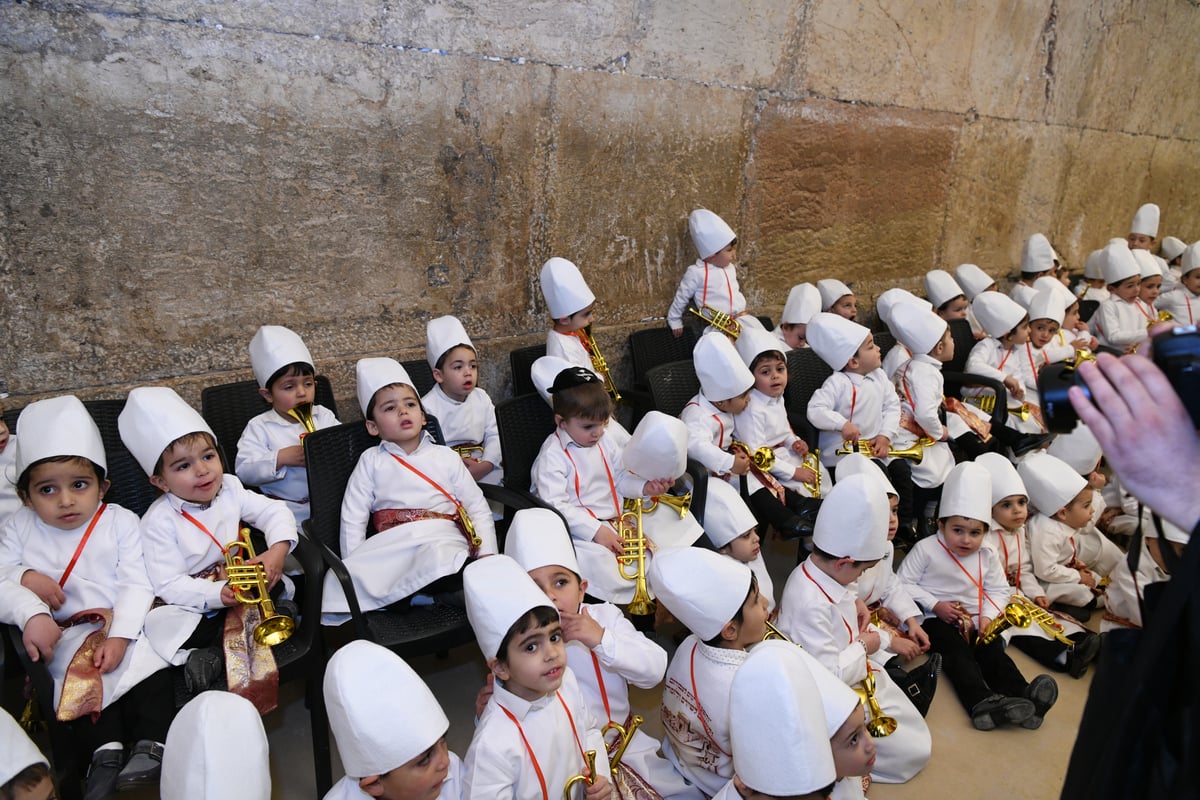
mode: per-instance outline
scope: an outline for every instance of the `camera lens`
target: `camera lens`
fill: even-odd
[[[1079,385],[1090,400],[1090,393],[1073,368],[1064,363],[1045,365],[1039,376],[1038,385],[1044,421],[1048,430],[1053,433],[1067,433],[1074,429],[1079,420],[1068,396],[1068,391],[1072,385]]]

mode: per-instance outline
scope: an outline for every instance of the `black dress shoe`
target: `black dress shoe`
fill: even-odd
[[[106,800],[116,794],[118,779],[124,760],[124,748],[97,750],[93,755],[88,771],[84,796],[84,800]]]
[[[1022,724],[1034,714],[1034,703],[1028,699],[1017,697],[1008,697],[996,694],[982,700],[971,709],[972,722],[975,728],[982,731],[992,730],[1004,723]]]
[[[1089,666],[1098,656],[1101,646],[1101,637],[1095,633],[1087,632],[1081,632],[1070,637],[1075,643],[1073,648],[1067,652],[1067,673],[1073,678],[1081,678],[1087,671]]]
[[[224,670],[224,660],[221,653],[221,649],[217,647],[207,647],[193,650],[189,655],[184,668],[184,676],[187,689],[189,693],[193,697],[205,691],[216,688],[221,681]]]
[[[931,653],[924,664],[907,672],[899,667],[888,666],[886,670],[893,680],[904,692],[922,717],[926,716],[935,693],[942,662],[941,654]]]
[[[1050,606],[1050,610],[1065,614],[1073,618],[1082,624],[1089,620],[1096,606],[1094,599],[1084,606],[1075,606],[1060,602],[1054,603]]]
[[[1014,457],[1020,457],[1034,450],[1047,446],[1054,437],[1054,434],[1026,434],[1017,436],[1011,441],[1010,446]]]
[[[1024,697],[1032,702],[1034,709],[1034,713],[1020,723],[1023,728],[1030,729],[1038,729],[1041,725],[1045,714],[1054,705],[1058,697],[1058,689],[1056,681],[1049,675],[1042,674],[1035,677],[1029,684],[1024,692]]]
[[[128,761],[120,772],[117,781],[117,791],[123,791],[137,787],[157,784],[160,778],[163,746],[156,742],[149,740],[139,740],[135,745]]]

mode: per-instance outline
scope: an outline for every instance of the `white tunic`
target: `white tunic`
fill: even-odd
[[[1172,314],[1177,324],[1184,325],[1195,324],[1200,317],[1200,295],[1195,294],[1181,285],[1174,290],[1160,295],[1156,303],[1158,308]]]
[[[1118,349],[1123,350],[1130,345],[1138,344],[1147,337],[1147,324],[1149,320],[1141,305],[1137,301],[1127,302],[1114,295],[1101,302],[1092,320],[1092,327],[1098,340],[1103,344]]]
[[[982,546],[975,554],[961,559],[944,547],[941,533],[921,540],[912,548],[899,567],[897,574],[915,592],[914,597],[925,613],[926,618],[933,616],[932,606],[938,601],[960,602],[978,624],[981,615],[980,586],[983,594],[982,616],[993,619],[1000,613],[1012,593],[998,558],[993,550]]]
[[[895,442],[900,420],[900,405],[895,389],[882,369],[876,369],[865,376],[844,371],[832,373],[811,397],[807,409],[808,420],[819,430],[819,444],[822,464],[833,468],[843,457],[836,454],[836,450],[843,445],[842,427],[848,422],[853,422],[860,430],[860,438],[869,440],[881,435]]]
[[[446,778],[441,787],[437,800],[463,800],[463,764],[457,755],[451,751],[449,755],[449,766]],[[359,789],[358,778],[346,776],[333,785],[330,791],[325,794],[323,800],[366,800],[372,796]]]
[[[490,397],[483,389],[476,387],[467,396],[465,401],[460,402],[448,396],[438,384],[421,399],[425,410],[437,418],[447,446],[467,444],[483,444],[482,454],[477,451],[471,456],[492,463],[495,468],[481,479],[482,483],[499,485],[503,480],[502,459],[498,429],[494,405]]]
[[[701,394],[697,394],[683,408],[679,416],[687,427],[688,435],[687,451],[689,457],[699,462],[714,474],[728,475],[734,464],[734,455],[729,450],[733,437],[735,424],[733,415],[720,410]]]
[[[474,736],[465,757],[463,776],[463,800],[555,800],[562,797],[563,786],[570,777],[581,773],[585,766],[579,749],[596,750],[596,773],[609,775],[608,761],[600,731],[600,722],[593,717],[582,697],[575,674],[567,667],[560,690],[530,702],[510,693],[499,681],[476,727]],[[545,779],[545,795],[534,766],[534,757]],[[532,759],[522,739],[521,732],[533,754]],[[504,713],[504,708],[515,717],[517,724]]]
[[[421,509],[454,516],[458,510],[453,500],[400,462],[417,469],[464,506],[482,543],[478,550],[481,555],[498,553],[492,511],[455,450],[434,443],[426,434],[411,455],[388,440],[363,452],[347,484],[342,503],[340,545],[343,560],[350,573],[362,611],[380,608],[407,597],[436,579],[459,571],[469,556],[470,545],[455,523],[448,519],[421,520],[389,528],[367,539],[367,526],[373,512],[388,509]],[[342,588],[331,572],[325,576],[322,612],[323,624],[338,624],[349,611]]]
[[[1110,581],[1106,590],[1106,611],[1101,623],[1101,633],[1128,626],[1109,618],[1114,615],[1125,619],[1139,627],[1142,625],[1141,602],[1145,587],[1150,584],[1168,580],[1170,576],[1159,568],[1151,556],[1143,537],[1136,576],[1131,573],[1127,561],[1123,558],[1110,575]]]
[[[19,477],[16,473],[15,462],[16,443],[17,437],[11,434],[3,452],[0,452],[0,525],[10,515],[22,507],[22,503],[16,491],[16,482]]]
[[[307,470],[303,467],[276,467],[279,450],[300,444],[304,429],[298,422],[282,417],[272,408],[248,421],[238,443],[235,472],[244,485],[258,487],[265,495],[285,501],[300,525],[309,518]],[[315,404],[312,410],[315,427],[321,429],[336,426],[340,422],[329,409]]]
[[[922,613],[907,588],[894,572],[894,545],[888,540],[884,557],[873,566],[864,571],[850,588],[859,599],[869,606],[879,603],[899,618],[903,629],[907,620],[914,617],[921,618]],[[884,666],[895,653],[891,649],[891,633],[884,629],[876,628],[881,640],[881,648],[871,655],[872,662]]]
[[[109,705],[154,672],[168,665],[148,644],[141,641],[146,614],[155,597],[145,570],[137,515],[111,503],[103,511],[64,585],[65,603],[54,612],[31,591],[18,584],[22,575],[30,569],[59,582],[92,521],[92,517],[70,532],[47,525],[30,509],[22,508],[0,526],[0,565],[7,579],[0,583],[0,621],[23,628],[36,614],[47,614],[60,624],[80,612],[92,609],[112,609],[113,619],[107,636],[131,640],[119,667],[103,676],[103,708]],[[87,636],[101,627],[100,623],[79,624],[64,630],[48,667],[55,684],[54,702],[57,707],[64,677],[70,661]]]
[[[1032,286],[1019,282],[1014,284],[1010,289],[1009,296],[1027,310],[1036,296],[1037,292]]]
[[[985,536],[984,547],[992,549],[1006,575],[1013,593],[1022,594],[1031,601],[1046,595],[1035,575],[1024,524],[1014,532],[1006,530],[992,519],[990,530]],[[1006,642],[1017,636],[1030,636],[1046,639],[1052,638],[1038,624],[1032,622],[1026,629],[1014,626],[1004,630],[1002,634]],[[1083,631],[1081,627],[1065,619],[1059,619],[1064,635],[1068,636]]]
[[[1002,382],[1008,377],[1015,377],[1025,388],[1024,397],[1019,400],[1009,392],[1008,400],[1009,406],[1014,408],[1022,403],[1040,406],[1040,402],[1036,389],[1036,375],[1040,366],[1031,345],[1027,344],[1014,348],[1006,348],[996,339],[990,337],[981,340],[973,347],[966,364],[966,373],[981,375]],[[1022,421],[1016,414],[1008,413],[1006,421],[1007,426],[1026,433],[1041,433],[1043,429],[1034,416]],[[990,390],[967,388],[963,394],[979,395],[987,394]]]
[[[1027,532],[1035,574],[1042,585],[1045,595],[1053,602],[1065,602],[1071,605],[1082,606],[1088,604],[1093,598],[1092,589],[1080,583],[1080,574],[1078,570],[1067,565],[1078,558],[1078,531],[1040,512],[1031,516],[1027,523]]]
[[[801,459],[791,450],[791,446],[801,438],[792,429],[788,420],[786,407],[782,396],[773,398],[764,394],[757,389],[751,389],[747,408],[735,417],[735,437],[746,443],[752,452],[761,447],[770,447],[775,453],[775,463],[769,471],[782,485],[806,497],[811,497],[813,493],[793,478],[794,473],[801,465]],[[829,475],[822,464],[818,463],[821,473],[821,484],[824,489],[830,486]]]
[[[573,333],[561,333],[551,329],[547,331],[546,355],[560,358],[571,364],[594,372],[593,364],[590,356],[579,337]],[[541,387],[545,390],[550,387]]]
[[[939,413],[944,401],[944,380],[940,362],[925,353],[915,356],[896,373],[895,380],[902,412],[910,415],[913,420],[935,443],[924,448],[921,462],[911,464],[912,483],[923,488],[932,488],[942,485],[954,465],[954,458],[947,442],[941,441],[946,432]],[[896,448],[909,448],[917,441],[918,435],[905,428],[900,428],[893,443]]]
[[[735,265],[731,264],[724,268],[709,264],[700,258],[686,269],[667,313],[667,323],[675,331],[683,328],[682,318],[690,302],[698,309],[704,305],[734,317],[746,311],[746,299],[740,290]]]

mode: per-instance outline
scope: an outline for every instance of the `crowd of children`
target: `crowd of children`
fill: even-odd
[[[699,389],[677,419],[652,410],[629,433],[615,420],[615,387],[590,333],[597,301],[579,267],[564,258],[550,258],[538,275],[552,324],[532,377],[555,419],[529,476],[541,507],[518,511],[501,530],[479,484],[504,482],[494,402],[478,384],[478,354],[462,322],[449,315],[428,322],[425,355],[436,385],[422,397],[405,368],[392,358],[363,358],[356,366],[356,395],[367,433],[379,440],[360,457],[344,491],[338,545],[362,611],[440,604],[464,608],[489,672],[476,700],[477,728],[462,761],[446,747],[447,717],[419,676],[396,654],[359,640],[329,658],[324,681],[330,721],[346,773],[328,798],[546,800],[577,783],[576,798],[863,797],[870,780],[901,783],[917,775],[938,749],[923,719],[944,670],[974,728],[1039,727],[1059,695],[1050,673],[1026,678],[1005,651],[1010,642],[1052,671],[1081,678],[1102,645],[1086,623],[1102,608],[1105,628],[1140,625],[1142,591],[1166,575],[1160,548],[1187,538],[1103,478],[1099,448],[1084,426],[1055,440],[1043,420],[1037,378],[1047,364],[1076,361],[1100,346],[1125,352],[1145,339],[1148,324],[1167,316],[1190,325],[1200,307],[1200,247],[1166,236],[1154,257],[1159,209],[1139,208],[1130,235],[1088,255],[1080,287],[1067,289],[1060,257],[1042,233],[1024,241],[1019,280],[1007,295],[975,264],[925,275],[926,299],[892,288],[877,299],[878,332],[858,323],[860,297],[840,279],[793,286],[775,331],[763,329],[738,286],[735,231],[714,212],[698,208],[688,220],[699,260],[688,268],[665,318],[679,336],[689,307],[704,330],[692,352]],[[108,461],[99,431],[81,400],[67,394],[24,407],[16,435],[0,423],[0,621],[20,627],[27,657],[50,669],[57,720],[71,732],[89,800],[160,781],[163,797],[226,796],[230,790],[203,765],[266,758],[260,715],[277,707],[278,675],[271,648],[253,635],[263,616],[231,578],[241,559],[254,565],[283,616],[296,616],[288,557],[309,514],[304,436],[340,422],[315,400],[315,362],[300,336],[285,327],[263,326],[249,343],[249,358],[265,409],[246,423],[230,475],[205,419],[168,387],[140,387],[129,393],[118,423],[121,439],[160,495],[141,517],[106,501]],[[46,761],[6,716],[0,719],[0,797],[47,797],[54,791]],[[789,398],[788,352],[808,347],[832,372],[801,408]],[[798,542],[799,560],[778,595],[761,551],[771,532]],[[628,685],[661,690],[662,742],[639,730]],[[322,624],[345,623],[353,605],[332,572],[320,587]],[[976,339],[949,396],[943,367],[956,356],[955,324]],[[690,458],[703,472],[704,515],[688,513],[684,481]],[[251,767],[236,785],[240,795],[268,797],[270,776]],[[673,620],[684,628],[669,656],[654,628]],[[244,549],[245,525],[261,530],[266,546],[254,557]],[[213,728],[246,726],[234,749]],[[897,342],[885,355],[875,339],[885,329]],[[1128,557],[1109,537],[1133,534]],[[444,444],[430,435],[427,413],[437,417]],[[1098,301],[1088,325],[1081,304]]]

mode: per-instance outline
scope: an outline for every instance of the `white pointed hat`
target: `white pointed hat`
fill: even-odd
[[[449,721],[434,695],[413,668],[392,651],[372,642],[357,640],[343,646],[329,658],[324,677],[324,695],[331,727],[346,774],[354,778],[382,775],[409,762],[433,746],[448,731]]]
[[[160,790],[161,800],[224,800],[233,796],[250,800],[270,800],[271,790],[267,738],[259,712],[249,700],[230,692],[208,691],[197,696],[180,709],[169,729],[163,751]]]
[[[1058,458],[1043,452],[1035,452],[1024,458],[1018,466],[1018,472],[1026,487],[1030,501],[1039,512],[1047,516],[1052,516],[1069,503],[1087,486],[1087,481],[1070,466]]]
[[[707,259],[723,249],[736,238],[736,234],[728,224],[714,212],[701,208],[691,212],[688,221],[688,227],[692,240],[701,259]]]
[[[1186,243],[1174,236],[1168,236],[1163,238],[1160,245],[1160,253],[1163,259],[1169,263],[1182,254],[1187,247]]]
[[[576,365],[558,356],[543,356],[535,361],[531,367],[531,379],[537,392],[548,404],[553,405],[550,389],[553,385],[556,376],[564,370],[574,368]]]
[[[1185,274],[1195,269],[1200,268],[1200,241],[1193,243],[1187,247],[1181,258],[1181,274]]]
[[[623,467],[644,480],[676,479],[686,471],[688,433],[686,424],[680,418],[670,416],[658,411],[650,411],[643,416],[622,452]]]
[[[1161,269],[1158,264],[1156,257],[1147,250],[1141,249],[1135,249],[1130,251],[1138,265],[1139,269],[1139,275],[1142,280],[1162,275]]]
[[[838,480],[823,500],[814,527],[813,544],[824,552],[837,558],[852,558],[859,561],[869,561],[881,559],[885,555],[890,511],[887,494],[882,484],[863,473]]]
[[[1086,476],[1096,469],[1102,455],[1102,448],[1095,436],[1084,423],[1080,422],[1070,433],[1057,435],[1047,449],[1047,453],[1061,460],[1082,476]]]
[[[820,666],[806,660],[796,645],[780,641],[767,641],[753,647],[734,675],[729,694],[729,725],[735,773],[754,792],[774,797],[790,797],[810,794],[830,786],[837,778],[824,711],[826,700],[812,672]],[[854,693],[843,684],[844,691],[834,695],[833,703],[845,705]]]
[[[412,381],[406,370],[395,359],[384,357],[371,357],[360,359],[356,365],[356,391],[361,411],[365,417],[371,400],[380,389],[393,384],[406,384],[416,391]]]
[[[716,331],[711,331],[701,336],[693,351],[693,362],[703,395],[709,400],[718,402],[738,397],[754,385],[754,377],[728,337]]]
[[[842,370],[871,334],[868,328],[836,314],[822,312],[814,317],[809,323],[806,334],[808,344],[826,364],[836,371]]]
[[[732,558],[698,547],[681,547],[660,550],[652,557],[647,573],[650,591],[672,614],[702,641],[708,641],[719,634],[743,606],[750,590],[752,573],[749,566]]]
[[[837,464],[837,476],[839,481],[854,475],[864,475],[870,479],[879,481],[885,493],[898,496],[898,492],[890,481],[885,471],[881,469],[874,461],[858,452],[854,452],[843,457]]]
[[[975,264],[965,263],[957,266],[955,270],[955,277],[968,299],[972,300],[979,294],[987,290],[996,283],[988,274]]]
[[[1141,205],[1135,214],[1131,226],[1130,234],[1141,234],[1153,238],[1157,237],[1160,213],[1159,207],[1152,203]]]
[[[1124,241],[1110,242],[1103,250],[1103,259],[1101,265],[1103,278],[1108,285],[1116,284],[1131,277],[1140,276],[1141,267],[1132,252]]]
[[[592,305],[596,299],[576,265],[570,261],[557,257],[552,257],[543,264],[540,274],[540,284],[550,315],[554,320],[568,317]]]
[[[988,524],[991,518],[992,494],[990,474],[984,466],[974,462],[961,462],[952,469],[943,485],[943,492],[938,511],[939,518],[958,516]]]
[[[907,290],[897,287],[893,287],[883,292],[876,300],[876,315],[891,330],[892,316],[895,308],[901,304],[915,305],[929,311],[933,311],[933,306],[928,300],[918,297]]]
[[[439,360],[452,349],[461,345],[475,349],[473,344],[460,320],[452,314],[432,319],[427,323],[426,332],[426,358],[430,367],[434,368]]]
[[[1047,276],[1043,276],[1034,281],[1033,287],[1036,291],[1051,290],[1061,299],[1064,309],[1075,303],[1078,299],[1071,290],[1055,277]]]
[[[705,504],[703,528],[708,539],[715,548],[720,549],[757,526],[757,520],[738,491],[721,478],[708,481],[708,492]]]
[[[972,303],[972,308],[978,321],[989,336],[998,339],[1014,329],[1026,316],[1026,309],[1010,297],[998,292],[982,292]]]
[[[1061,325],[1065,315],[1065,309],[1061,298],[1056,291],[1049,289],[1042,289],[1037,292],[1030,304],[1028,313],[1030,320],[1049,319]]]
[[[553,605],[517,561],[506,555],[494,555],[469,563],[462,572],[467,616],[486,661],[499,656],[499,648],[510,628],[527,613],[535,608]]]
[[[107,473],[106,453],[100,433],[94,421],[80,400],[72,394],[34,402],[25,407],[19,415],[17,426],[21,436],[15,438],[15,467],[18,478],[33,464],[44,459],[62,456],[77,456],[85,458],[98,465]]]
[[[792,287],[790,291],[782,313],[781,322],[788,324],[807,324],[821,309],[821,297],[817,288],[810,283],[802,283]]]
[[[911,352],[917,354],[928,354],[939,342],[948,328],[948,322],[929,310],[910,304],[903,304],[892,309],[889,327],[896,339]]]
[[[964,291],[952,275],[947,271],[938,269],[927,272],[924,279],[926,294],[929,301],[935,308],[939,308],[954,298],[965,295]]]
[[[1021,261],[1021,273],[1036,273],[1048,271],[1054,269],[1055,252],[1047,239],[1042,233],[1035,233],[1026,240],[1023,245]]]
[[[840,298],[853,293],[849,287],[843,282],[837,279],[822,279],[817,282],[817,288],[821,298],[821,310],[826,311],[836,303]]]
[[[49,765],[49,759],[44,756],[12,716],[5,709],[0,709],[0,785],[6,784],[26,768],[40,763]]]
[[[265,388],[269,379],[282,368],[294,363],[304,363],[316,369],[310,352],[299,335],[284,326],[260,326],[249,344],[249,351],[252,368],[260,388]]]
[[[780,340],[771,333],[762,329],[748,326],[743,326],[740,334],[735,344],[736,349],[744,364],[749,367],[757,356],[763,352],[774,351],[782,353],[785,346]]]
[[[985,468],[989,475],[991,483],[991,505],[994,505],[1006,497],[1017,495],[1026,496],[1027,492],[1016,468],[1009,459],[999,453],[989,452],[976,457],[975,463]]]
[[[1084,268],[1084,278],[1094,280],[1103,278],[1103,271],[1102,267],[1104,259],[1104,250],[1098,249],[1091,252],[1086,258]]]
[[[580,569],[571,539],[561,517],[554,511],[544,508],[525,508],[515,513],[505,539],[504,554],[512,558],[527,572],[546,566],[561,566],[580,576]]]
[[[216,439],[210,427],[200,414],[183,400],[174,390],[167,387],[136,387],[129,393],[124,407],[118,418],[118,429],[123,442],[147,475],[153,475],[155,467],[169,445],[182,437],[192,433],[204,432]]]

